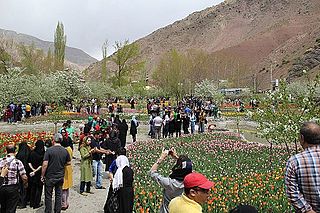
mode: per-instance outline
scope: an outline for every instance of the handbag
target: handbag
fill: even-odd
[[[107,202],[107,208],[109,213],[119,213],[119,202],[118,195],[117,193],[113,191],[110,197]]]

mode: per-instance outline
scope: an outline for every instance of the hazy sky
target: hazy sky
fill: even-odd
[[[106,39],[109,43],[109,55],[113,50],[113,45],[115,41],[122,41],[128,38],[130,42],[145,36],[158,29],[172,23],[185,17],[193,12],[198,11],[217,4],[224,0],[0,0],[0,28],[27,34],[37,37],[42,40],[53,41],[54,30],[58,21],[62,21],[64,26],[67,37],[67,45],[73,47],[80,48],[92,56],[98,59],[102,59],[102,54],[101,47]]]

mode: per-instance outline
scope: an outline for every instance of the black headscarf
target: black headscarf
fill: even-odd
[[[43,141],[42,140],[38,140],[35,144],[35,146],[34,151],[41,156],[44,156],[45,150],[45,145]]]
[[[28,146],[27,142],[23,141],[25,142],[21,142],[19,145],[18,154],[17,152],[16,158],[20,160],[23,164],[25,168],[28,168],[28,162],[31,151],[30,147]]]
[[[179,181],[183,181],[185,176],[192,172],[192,162],[188,157],[184,155],[180,155],[175,165],[172,169],[172,173],[169,176],[170,178],[175,179]]]

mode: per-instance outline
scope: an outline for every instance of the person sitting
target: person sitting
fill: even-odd
[[[171,200],[176,197],[182,194],[184,188],[183,181],[186,175],[190,174],[192,171],[192,162],[187,156],[183,155],[178,156],[175,149],[171,148],[170,150],[163,150],[159,159],[154,164],[150,170],[150,175],[163,189],[163,199],[162,203],[160,207],[160,213],[165,213],[169,212],[168,206]],[[158,167],[164,160],[170,154],[176,161],[176,165],[172,168],[172,172],[168,177],[164,177],[157,171]]]
[[[180,196],[173,199],[169,204],[169,212],[172,213],[201,213],[202,209],[201,204],[205,203],[208,199],[210,190],[213,186],[213,182],[209,181],[205,176],[199,173],[194,172],[189,174],[184,178],[183,184],[184,182],[184,193]]]

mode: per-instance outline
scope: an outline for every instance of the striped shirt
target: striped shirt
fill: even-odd
[[[7,176],[4,177],[4,184],[2,185],[13,185],[18,184],[19,180],[19,177],[26,174],[25,168],[24,167],[21,161],[17,159],[13,156],[8,155],[8,156],[0,160],[0,172],[4,166],[7,165],[9,171],[8,172]]]
[[[320,212],[320,145],[306,148],[304,151],[291,157],[288,161],[286,167],[285,177],[286,193],[291,204],[292,204],[296,211],[300,212],[304,212],[308,211],[312,209],[316,212]]]

